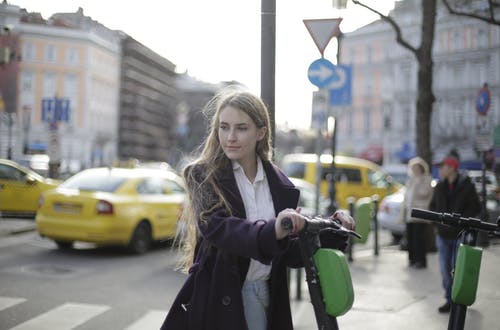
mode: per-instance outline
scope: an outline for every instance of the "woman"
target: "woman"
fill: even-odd
[[[286,267],[297,267],[302,265],[296,240],[289,237],[289,233],[281,228],[281,221],[288,216],[293,222],[292,234],[300,231],[304,225],[304,217],[296,209],[299,193],[288,179],[271,161],[270,121],[266,107],[260,99],[247,92],[222,92],[209,103],[206,110],[213,111],[210,132],[198,159],[186,167],[184,173],[190,203],[184,209],[182,220],[186,221],[187,237],[181,238],[185,254],[183,264],[189,275],[174,302],[161,329],[293,329],[287,284]],[[354,228],[354,220],[340,211],[333,216],[347,227]],[[339,238],[335,242],[340,246],[345,246],[345,240]]]
[[[412,208],[416,208],[427,209],[432,196],[433,190],[431,183],[433,178],[430,174],[428,164],[421,157],[416,157],[409,160],[408,167],[409,178],[406,184],[405,199],[405,218],[407,226],[407,234],[409,263],[410,267],[419,268],[426,268],[427,264],[426,255],[426,232],[428,224],[425,220],[416,219],[411,217],[411,212]]]

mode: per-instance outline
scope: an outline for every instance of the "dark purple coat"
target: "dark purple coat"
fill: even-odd
[[[254,222],[246,220],[244,205],[231,167],[217,176],[224,195],[233,209],[232,217],[223,209],[217,209],[209,215],[207,223],[199,226],[202,236],[197,245],[194,263],[184,284],[170,309],[161,329],[211,329],[215,330],[234,329],[242,330],[247,329],[242,302],[241,290],[248,270],[250,257],[266,264],[273,262],[269,281],[270,291],[270,304],[268,312],[268,329],[293,329],[289,300],[286,270],[287,266],[299,268],[302,264],[297,240],[293,239],[276,240],[275,231],[275,219],[267,219]],[[263,162],[264,168],[269,184],[276,214],[286,208],[296,208],[299,196],[299,192],[282,172],[270,162]]]

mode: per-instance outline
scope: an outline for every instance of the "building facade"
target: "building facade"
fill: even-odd
[[[177,129],[177,109],[181,96],[176,85],[176,78],[175,65],[124,33],[122,39],[121,79],[118,156],[122,159],[135,158],[142,160],[171,162],[170,158],[178,146]]]
[[[352,105],[338,110],[337,151],[359,155],[372,149],[383,150],[384,163],[403,162],[416,153],[416,129],[417,77],[418,67],[415,56],[396,42],[394,30],[389,24],[379,20],[350,33],[346,33],[341,44],[341,63],[352,65],[353,71],[352,87],[353,99]],[[453,148],[459,149],[463,160],[480,160],[479,153],[484,146],[478,145],[477,136],[483,134],[477,130],[486,122],[491,133],[500,123],[500,27],[475,19],[452,15],[438,2],[433,53],[434,66],[433,77],[433,92],[436,98],[433,108],[431,131],[431,147],[436,160]],[[400,26],[404,37],[415,47],[420,44],[421,19],[421,0],[405,0],[396,2],[395,8],[390,14]],[[487,116],[478,116],[476,109],[477,94],[486,82],[489,86],[491,103]],[[474,5],[476,1],[469,1],[469,5]]]
[[[19,20],[13,24],[12,33],[18,37],[20,57],[17,73],[16,104],[13,114],[14,119],[11,129],[0,131],[2,148],[0,157],[7,157],[3,150],[9,149],[3,141],[11,141],[12,159],[19,159],[26,153],[47,153],[53,162],[59,162],[61,172],[74,172],[86,167],[108,163],[117,158],[118,129],[121,46],[118,33],[107,28],[83,14],[81,7],[76,13],[64,14],[56,14],[46,21],[38,14],[19,10]]]

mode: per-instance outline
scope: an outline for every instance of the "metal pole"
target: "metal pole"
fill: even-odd
[[[379,256],[379,245],[378,226],[377,212],[378,210],[378,195],[374,195],[373,197],[372,195],[373,207],[373,212],[374,232],[374,252],[375,256]]]
[[[351,235],[349,235],[348,242],[347,253],[348,251],[348,261],[351,262],[353,261],[353,247],[354,241]],[[349,212],[351,217],[355,218],[355,209],[354,205],[355,201],[354,197],[350,197],[348,198]]]
[[[272,144],[274,148],[275,138],[275,54],[276,32],[276,0],[261,0],[261,97],[264,103],[267,105],[270,117]]]
[[[8,133],[8,140],[7,155],[7,159],[12,160],[12,130],[13,122],[12,113],[7,111],[7,115]]]
[[[333,214],[337,210],[338,206],[336,199],[336,166],[335,161],[336,149],[337,125],[337,121],[334,114],[333,128],[332,135],[332,162],[330,166],[330,173],[328,177],[329,181],[329,191],[330,203],[328,209],[328,214]],[[342,33],[339,31],[337,38],[337,65],[341,64],[340,63],[341,43]],[[327,99],[329,105],[329,96]]]

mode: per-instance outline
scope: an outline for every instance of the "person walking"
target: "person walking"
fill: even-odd
[[[297,207],[299,192],[284,174],[271,160],[270,122],[267,109],[261,99],[246,91],[223,91],[212,99],[205,109],[211,117],[210,132],[197,159],[185,167],[183,173],[188,195],[188,204],[184,207],[181,219],[187,228],[179,239],[183,253],[182,265],[189,275],[169,310],[161,329],[242,329],[260,330],[273,329],[293,329],[287,283],[287,267],[301,267],[302,263],[296,235],[303,227],[306,220]],[[330,218],[353,230],[355,224],[354,219],[344,212],[337,212]],[[346,249],[347,238],[335,235],[328,238],[332,248]],[[284,218],[291,218],[294,230],[290,233],[280,227]]]
[[[479,198],[474,185],[466,174],[459,172],[459,161],[456,152],[448,154],[438,165],[440,179],[435,188],[429,206],[429,210],[436,212],[457,213],[464,217],[475,217],[480,213],[481,209]],[[437,225],[436,245],[439,257],[440,270],[442,278],[442,284],[445,291],[445,303],[437,309],[441,313],[448,313],[451,309],[451,304],[452,272],[454,268],[457,251],[460,243],[459,234],[459,230],[453,227],[440,224]]]
[[[406,187],[404,200],[405,206],[405,216],[409,262],[409,266],[419,269],[427,267],[427,258],[426,230],[429,224],[424,220],[411,217],[411,212],[412,208],[418,208],[427,209],[433,192],[432,184],[432,177],[430,173],[428,164],[421,157],[415,157],[410,160],[408,164],[408,172],[409,178],[406,183]]]

